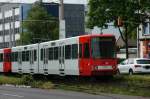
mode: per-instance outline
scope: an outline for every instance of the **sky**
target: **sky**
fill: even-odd
[[[32,3],[38,0],[0,0],[0,2],[17,2],[21,3],[19,2],[26,3]],[[87,0],[64,0],[64,3],[68,3],[79,4],[86,4],[87,2]],[[51,2],[56,2],[54,1],[58,2],[60,0],[44,0],[42,1]]]

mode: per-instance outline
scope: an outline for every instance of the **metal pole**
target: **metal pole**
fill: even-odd
[[[66,30],[65,27],[66,29],[65,25],[64,12],[64,5],[63,0],[60,0],[59,9],[59,39],[64,39],[66,36]]]
[[[63,0],[60,0],[59,9],[59,20],[64,20],[64,5]]]

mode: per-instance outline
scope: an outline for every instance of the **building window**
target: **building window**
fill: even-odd
[[[0,31],[0,36],[4,35],[3,34],[3,31]]]
[[[19,28],[15,28],[14,32],[15,30],[15,34],[19,33]]]
[[[4,35],[8,35],[9,34],[9,30],[4,30]]]
[[[0,19],[0,24],[3,24],[3,19]]]
[[[15,15],[14,18],[15,21],[19,21],[19,15]]]
[[[148,21],[144,23],[143,28],[143,34],[146,35],[150,35],[150,23]]]

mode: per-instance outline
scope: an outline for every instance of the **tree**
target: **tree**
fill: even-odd
[[[38,2],[36,2],[32,7],[29,12],[26,20],[23,21],[23,33],[21,33],[21,38],[19,39],[23,42],[21,43],[24,44],[37,43],[40,42],[45,41],[58,39],[59,31],[58,33],[59,28],[58,23],[58,19],[48,14],[46,10],[43,6],[42,3]]]
[[[118,28],[120,32],[120,34],[122,38],[126,45],[126,58],[128,58],[128,39],[129,35],[135,35],[131,33],[136,33],[134,32],[140,24],[144,23],[147,16],[147,13],[150,12],[150,0],[90,0],[89,3],[90,11],[89,9],[89,14],[88,27],[93,28],[93,26],[97,26],[103,28],[108,26],[108,23],[114,23],[114,26]],[[119,17],[122,21],[123,22],[122,29],[121,28],[117,23],[118,23],[118,19]]]

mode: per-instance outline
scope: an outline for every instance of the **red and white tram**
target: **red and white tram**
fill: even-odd
[[[116,52],[115,43],[116,41],[114,36],[112,35],[108,35],[104,34],[102,35],[88,35],[80,36],[69,38],[58,40],[29,45],[13,47],[13,48],[0,49],[0,72],[4,72],[23,73],[39,74],[52,75],[59,75],[63,76],[67,75],[88,76],[110,75],[114,75],[118,69],[116,68],[117,64]]]

